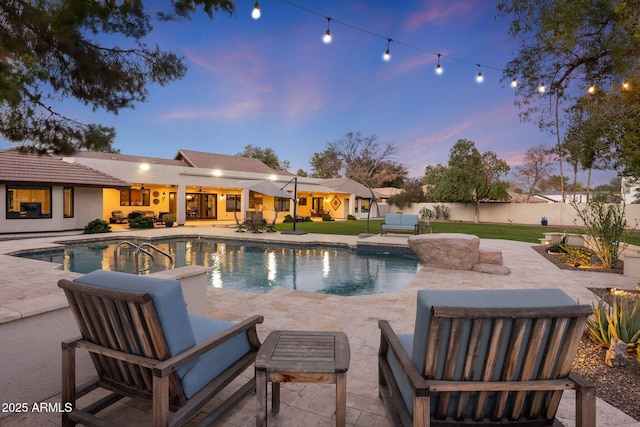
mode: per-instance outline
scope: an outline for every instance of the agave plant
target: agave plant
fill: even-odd
[[[600,298],[598,305],[593,307],[593,318],[588,318],[586,326],[586,331],[588,336],[594,343],[609,346],[613,338],[617,338],[628,344],[628,346],[636,346],[640,338],[640,307],[636,301],[631,309],[629,301],[623,299],[620,301],[614,297],[612,305],[608,305]]]

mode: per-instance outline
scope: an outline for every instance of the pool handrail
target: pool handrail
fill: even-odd
[[[165,256],[169,259],[169,265],[168,269],[173,269],[174,265],[174,260],[172,255],[151,244],[146,242],[138,245],[130,241],[123,241],[116,244],[114,250],[114,269],[119,272],[118,263],[119,248],[123,245],[128,245],[135,248],[134,257],[134,269],[137,275],[150,270],[155,264],[155,258],[150,250],[144,248],[149,248]],[[151,258],[151,265],[145,268],[139,268],[139,255],[141,252],[147,255]]]

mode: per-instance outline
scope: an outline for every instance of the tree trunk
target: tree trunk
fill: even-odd
[[[565,189],[564,185],[563,164],[562,143],[559,128],[560,128],[559,121],[559,95],[556,91],[555,108],[555,122],[557,142],[558,153],[559,167],[560,181],[562,201],[564,204],[565,200]]]
[[[588,171],[587,181],[586,196],[586,202],[589,203],[590,197],[590,184],[591,180],[592,168],[589,168]]]
[[[477,201],[475,202],[473,202],[474,210],[474,223],[480,223],[479,214],[480,213],[479,206],[479,202]]]

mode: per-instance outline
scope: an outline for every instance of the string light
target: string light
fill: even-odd
[[[589,94],[594,94],[596,91],[596,87],[593,85],[592,85],[588,87],[588,90],[587,90]]]
[[[330,30],[330,23],[332,19],[333,18],[327,17],[327,29],[323,37],[323,41],[326,45],[327,44],[331,43],[332,39],[331,33]]]
[[[389,61],[391,57],[390,52],[390,44],[392,40],[393,39],[389,38],[386,40],[388,41],[387,46],[387,48],[384,54],[383,55],[383,60],[388,61]]]
[[[441,74],[443,73],[443,69],[440,64],[440,60],[441,54],[438,53],[438,60],[437,65],[435,70],[436,74],[440,75]]]
[[[254,7],[251,14],[252,18],[257,20],[258,19],[261,17],[261,13],[260,8],[258,1],[257,1],[254,3]]]
[[[466,60],[430,51],[426,49],[387,37],[357,26],[324,15],[295,3],[289,0],[280,0],[281,2],[311,14],[327,19],[328,24],[327,29],[323,37],[324,43],[330,43],[332,38],[329,26],[332,21],[356,31],[367,34],[371,36],[387,40],[387,48],[383,55],[383,59],[388,62],[391,58],[390,49],[390,44],[392,41],[395,43],[411,49],[420,51],[428,54],[437,55],[437,65],[435,69],[436,74],[442,74],[443,69],[440,63],[441,57],[445,57],[450,60],[471,65],[477,65],[479,70],[475,80],[479,83],[483,83],[484,77],[480,69],[482,67],[502,72],[507,71],[502,68],[476,63]],[[261,15],[258,1],[255,1],[252,17],[257,20]],[[516,78],[513,78],[510,84],[512,88],[517,88],[519,84]],[[538,92],[542,94],[546,92],[546,88],[543,82],[538,88]],[[625,82],[621,85],[623,90],[630,89],[630,83]],[[595,87],[590,87],[588,92],[595,91]]]

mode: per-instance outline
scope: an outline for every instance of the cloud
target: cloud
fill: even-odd
[[[249,90],[253,92],[269,92],[271,89],[266,76],[266,67],[263,58],[250,47],[245,45],[228,48],[228,50],[212,52],[206,57],[189,50],[186,51],[186,57],[195,65],[214,74],[213,78],[217,80],[225,82],[224,87],[230,90]]]
[[[178,108],[161,115],[160,120],[192,120],[203,119],[229,121],[245,120],[250,117],[261,115],[265,108],[262,102],[258,99],[246,99],[242,101],[231,104],[208,107],[203,108],[189,107]]]
[[[401,154],[403,159],[410,159],[407,165],[413,175],[422,176],[425,165],[433,165],[437,163],[446,164],[449,156],[449,151],[456,141],[463,138],[473,140],[480,151],[493,151],[510,165],[517,165],[527,148],[534,145],[529,141],[518,141],[518,127],[514,126],[513,131],[509,135],[504,135],[505,122],[513,121],[513,107],[505,104],[491,110],[465,118],[439,128],[434,128],[433,123],[427,125],[423,124],[407,131],[405,135],[400,137]]]
[[[430,63],[436,63],[437,59],[437,55],[423,54],[424,55],[413,56],[403,61],[399,61],[393,62],[392,66],[382,72],[386,78],[394,79],[421,68]]]
[[[404,28],[408,31],[415,31],[428,24],[440,25],[451,21],[455,18],[466,17],[471,16],[470,11],[474,9],[479,2],[464,0],[451,1],[443,0],[438,0],[434,1],[427,1],[424,9],[411,13],[404,23]]]
[[[268,69],[263,58],[247,46],[213,53],[207,56],[190,51],[186,54],[189,61],[197,67],[200,73],[208,74],[215,87],[211,89],[205,82],[200,91],[216,91],[211,97],[213,103],[217,100],[217,104],[197,106],[177,106],[160,117],[164,120],[191,120],[204,119],[226,121],[236,121],[259,117],[274,116],[284,117],[289,120],[308,116],[320,110],[326,105],[319,77],[310,74],[276,72]]]

